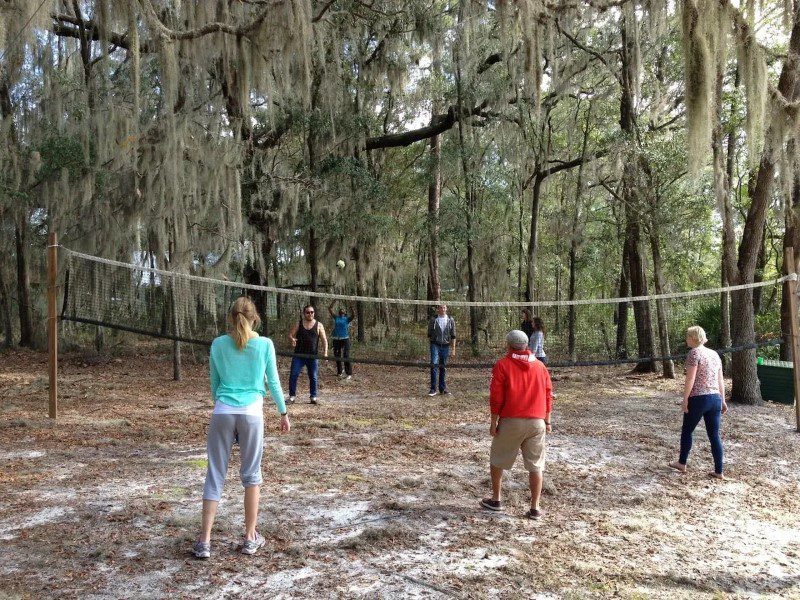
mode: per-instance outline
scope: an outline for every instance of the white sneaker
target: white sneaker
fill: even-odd
[[[195,557],[201,559],[206,559],[210,558],[211,554],[211,548],[210,543],[206,543],[198,541],[195,541],[193,545],[192,551]]]
[[[257,531],[254,540],[244,540],[243,545],[241,552],[247,555],[252,555],[256,553],[265,543],[265,539]]]
[[[347,381],[352,380],[352,375],[347,375],[346,378]]]
[[[316,397],[311,397],[310,400],[310,404],[314,404],[315,405],[319,403],[318,398]]]
[[[289,404],[294,404],[296,400],[296,397],[294,396],[289,396],[287,402]]]

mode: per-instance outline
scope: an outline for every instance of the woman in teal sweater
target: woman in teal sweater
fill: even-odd
[[[207,447],[208,465],[203,495],[202,526],[200,535],[193,547],[193,554],[199,558],[210,558],[210,536],[221,494],[233,443],[237,440],[240,447],[241,462],[240,477],[245,490],[245,535],[242,550],[244,554],[254,554],[266,542],[256,529],[262,479],[261,462],[263,451],[263,405],[266,394],[265,381],[269,388],[270,394],[281,416],[281,432],[289,432],[290,424],[278,375],[274,345],[270,338],[260,337],[254,330],[261,322],[253,301],[246,297],[240,297],[233,304],[228,316],[230,332],[212,341],[210,356],[210,374],[211,390],[215,403],[208,431]]]

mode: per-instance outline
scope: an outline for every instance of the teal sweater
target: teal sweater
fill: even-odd
[[[266,396],[265,379],[269,386],[270,394],[280,413],[286,412],[284,397],[278,375],[275,349],[271,339],[264,337],[251,338],[243,350],[238,349],[232,337],[226,334],[215,338],[212,343],[210,353],[210,376],[211,390],[213,398],[225,404],[238,407],[248,405]]]

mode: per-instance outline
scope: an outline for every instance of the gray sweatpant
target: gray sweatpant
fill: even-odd
[[[235,437],[238,433],[241,459],[240,477],[244,488],[262,484],[261,464],[263,451],[263,415],[212,414],[208,432],[207,447],[208,465],[203,495],[204,500],[220,500],[229,460]]]

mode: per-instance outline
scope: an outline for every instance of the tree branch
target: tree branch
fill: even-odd
[[[415,142],[430,138],[440,134],[452,128],[459,120],[479,115],[488,104],[487,100],[480,105],[458,116],[456,106],[450,106],[447,113],[443,115],[434,115],[431,120],[431,124],[421,128],[405,132],[367,138],[365,150],[395,147],[407,146]]]
[[[332,5],[337,1],[335,0],[329,0],[312,19],[312,23],[319,22]]]
[[[574,168],[583,164],[608,155],[608,149],[601,149],[589,154],[584,155],[568,161],[560,161],[556,164],[545,169],[540,169],[533,172],[526,181],[522,188],[523,192],[535,179],[541,181],[552,175],[562,171]]]
[[[138,0],[144,12],[147,21],[161,36],[171,40],[190,40],[214,33],[224,33],[236,36],[247,36],[254,31],[259,28],[273,8],[277,5],[282,4],[284,0],[274,0],[258,13],[252,22],[244,25],[236,26],[228,23],[216,22],[209,23],[198,28],[182,31],[173,30],[166,26],[161,20],[152,4],[151,0]]]
[[[61,37],[68,37],[81,39],[81,27],[90,32],[92,41],[100,41],[100,32],[92,20],[84,21],[71,15],[63,14],[52,14],[51,16],[55,22],[53,26],[53,33]],[[130,51],[130,44],[126,35],[110,32],[107,34],[107,41],[118,47]],[[140,45],[140,53],[150,53],[154,51],[146,42]],[[75,29],[65,24],[75,25]]]

